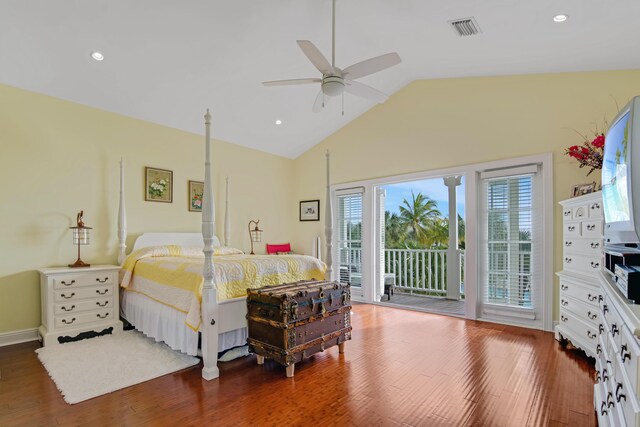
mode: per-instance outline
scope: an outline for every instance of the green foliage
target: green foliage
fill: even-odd
[[[420,193],[416,195],[412,191],[410,200],[404,199],[400,209],[400,215],[385,211],[385,247],[389,249],[447,249],[449,224],[448,218],[442,216],[436,201]],[[465,224],[463,218],[458,214],[458,244],[462,250],[465,246]]]

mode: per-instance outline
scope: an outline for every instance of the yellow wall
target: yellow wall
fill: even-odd
[[[568,198],[571,185],[594,180],[562,153],[567,146],[581,142],[572,129],[587,133],[606,116],[610,119],[617,113],[613,97],[621,106],[632,96],[640,94],[640,70],[432,80],[414,82],[293,161],[214,140],[214,182],[217,201],[224,199],[224,176],[229,175],[232,181],[232,245],[248,249],[246,226],[249,219],[261,219],[264,241],[291,242],[297,251],[309,253],[313,236],[324,235],[324,222],[298,222],[297,201],[321,198],[321,217],[324,211],[324,149],[331,149],[334,184],[548,152],[554,152],[554,200]],[[83,259],[93,263],[114,263],[117,255],[116,227],[118,194],[118,160],[122,156],[126,161],[129,250],[136,236],[146,231],[200,231],[200,215],[187,211],[187,179],[202,179],[203,137],[6,86],[0,86],[0,186],[3,198],[0,206],[0,333],[36,327],[40,324],[38,279],[35,268],[62,265],[76,260],[69,229],[78,210],[85,209],[85,223],[94,227],[91,245],[83,248]],[[144,165],[174,170],[174,203],[168,204],[144,202],[143,179]],[[556,270],[561,268],[561,239],[555,239]],[[223,203],[217,203],[218,235],[222,235]],[[556,236],[560,233],[560,208],[556,206]]]
[[[549,152],[554,154],[554,200],[558,201],[569,197],[572,184],[599,181],[598,172],[586,177],[587,170],[578,168],[576,162],[563,154],[568,146],[582,143],[572,128],[586,135],[599,123],[601,128],[604,118],[612,119],[617,112],[614,98],[622,107],[631,96],[640,95],[640,70],[429,80],[413,82],[394,95],[384,104],[377,106],[295,160],[296,187],[294,191],[297,200],[321,199],[321,206],[325,206],[324,172],[324,150],[331,150],[333,184],[442,168]],[[295,222],[294,242],[297,246],[308,247],[313,236],[324,234],[322,222]],[[558,237],[555,242],[555,271],[561,269],[561,241]],[[555,214],[555,236],[561,234],[561,209],[556,203]]]
[[[187,211],[187,181],[203,179],[204,137],[6,86],[0,85],[0,185],[2,198],[0,208],[0,332],[34,328],[40,325],[40,301],[39,280],[35,268],[65,265],[75,260],[76,250],[72,244],[69,226],[75,225],[75,215],[82,208],[86,224],[93,227],[90,245],[82,248],[82,259],[92,263],[115,263],[117,256],[117,223],[119,158],[124,157],[126,168],[126,200],[128,215],[128,251],[137,236],[147,231],[200,232],[201,215]],[[261,219],[264,241],[286,241],[291,239],[291,223],[297,220],[294,210],[283,208],[294,203],[290,188],[293,176],[292,160],[214,140],[213,147],[214,190],[216,195],[218,235],[222,238],[222,226],[224,219],[224,176],[231,178],[232,245],[244,249],[249,245],[247,226],[249,219]],[[174,172],[173,203],[144,202],[144,166],[169,169]],[[259,243],[258,252],[264,252],[264,245]],[[212,130],[215,136],[215,111]]]

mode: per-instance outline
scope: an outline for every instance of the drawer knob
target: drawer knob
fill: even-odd
[[[587,314],[587,317],[592,320],[596,319],[597,318],[597,314],[593,313],[590,310]]]
[[[106,295],[104,294],[108,293],[108,289],[104,289],[103,291],[100,290],[96,290],[96,293],[100,295]]]
[[[594,203],[591,207],[592,210],[600,209],[600,204],[598,203]]]
[[[565,211],[564,214],[564,216],[569,216],[571,215],[571,211]]]
[[[616,401],[619,402],[623,399],[626,401],[626,395],[620,392],[622,391],[623,385],[622,383],[617,383],[615,394],[616,394]]]
[[[607,374],[607,369],[605,369],[607,368],[603,369],[602,374],[602,379],[603,381],[607,381],[609,378],[609,376]]]
[[[70,286],[74,284],[75,282],[75,280],[71,280],[70,282],[61,281],[61,285],[62,284],[66,286]]]
[[[593,260],[590,264],[592,268],[599,268],[600,265],[599,262],[593,262]]]
[[[596,351],[596,352],[598,355],[602,352],[602,348],[600,344],[597,344]],[[599,373],[598,371],[598,375],[599,377]]]
[[[97,305],[101,307],[105,307],[108,303],[110,301],[104,301],[104,303],[96,302],[96,306]]]
[[[108,277],[105,277],[105,278],[101,280],[100,278],[96,278],[96,281],[100,283],[106,283],[104,282],[108,281]]]
[[[64,306],[61,307],[62,310],[67,312],[71,311],[75,309],[75,305],[73,305],[69,308],[68,308]]]
[[[627,351],[627,346],[628,345],[624,344],[622,345],[621,346],[621,360],[623,364],[625,363],[626,359],[631,359],[631,353]]]
[[[588,294],[588,300],[591,301],[595,301],[599,298],[597,296],[590,294]]]
[[[561,300],[561,305],[563,306],[567,306],[568,304],[569,303],[565,300]]]
[[[592,331],[587,331],[587,335],[589,337],[587,338],[594,339],[598,336],[596,334],[591,332]]]
[[[572,262],[572,258],[565,258],[565,262],[567,263],[571,263]]]
[[[68,297],[65,293],[61,294],[61,296],[62,298],[69,299],[73,297],[74,295],[75,297],[75,293],[72,292]]]
[[[613,337],[615,337],[619,332],[619,330],[616,324],[613,324],[611,328],[611,332]]]
[[[599,242],[591,242],[590,247],[596,249],[594,248],[599,248],[600,244]]]
[[[109,316],[109,313],[108,312],[103,315],[99,314],[101,313],[96,314],[97,317],[103,319]]]
[[[568,290],[569,288],[567,285],[561,284],[561,290]]]
[[[599,330],[600,334],[603,334],[604,332],[604,328],[603,324],[599,324]]]
[[[613,395],[612,392],[608,392],[607,397],[607,406],[610,407],[614,406],[615,404],[613,399]]]
[[[608,306],[605,304],[604,304],[602,309],[603,313],[607,314],[606,313],[610,310],[608,310]]]
[[[62,319],[62,322],[66,324],[72,324],[76,319],[75,317],[73,318],[69,321],[66,320],[68,319]]]
[[[568,321],[568,318],[563,315],[561,315],[561,320],[564,322]]]
[[[575,230],[575,226],[569,226],[567,227],[568,231],[573,231]]]
[[[566,247],[568,247],[572,246],[572,243],[574,242],[570,241],[566,241],[565,244]]]
[[[602,401],[601,408],[601,415],[607,415],[606,404],[606,402]]]
[[[595,229],[596,226],[593,224],[588,224],[586,228],[588,228],[586,229],[590,231],[594,229]]]

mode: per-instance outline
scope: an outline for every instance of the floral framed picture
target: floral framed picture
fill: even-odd
[[[172,203],[173,195],[173,172],[169,170],[160,169],[149,167],[145,167],[145,201]]]
[[[204,182],[198,181],[194,181],[188,180],[188,186],[189,202],[188,210],[192,212],[202,212],[202,205],[204,189]]]
[[[319,200],[310,200],[306,201],[300,201],[300,210],[299,215],[300,221],[319,221],[319,210],[320,204]]]
[[[592,193],[596,191],[597,191],[597,186],[595,181],[591,183],[581,184],[580,184],[572,186],[572,193],[571,197],[576,197]]]

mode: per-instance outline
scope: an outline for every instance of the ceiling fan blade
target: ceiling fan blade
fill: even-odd
[[[397,53],[393,52],[366,60],[347,67],[342,72],[344,77],[353,80],[378,72],[396,65],[400,63],[401,59]]]
[[[328,101],[329,97],[325,97],[321,89],[315,99],[312,109],[313,113],[319,113],[324,107]]]
[[[305,40],[298,40],[297,42],[299,46],[303,52],[312,63],[321,73],[326,74],[332,74],[334,70],[330,63],[328,61],[315,45],[311,41]]]
[[[305,78],[303,79],[294,79],[280,80],[263,82],[262,84],[265,86],[274,86],[291,85],[295,85],[315,83],[320,83],[322,80],[319,78]]]
[[[389,96],[369,86],[355,81],[345,80],[345,91],[352,94],[381,103],[385,102]]]

